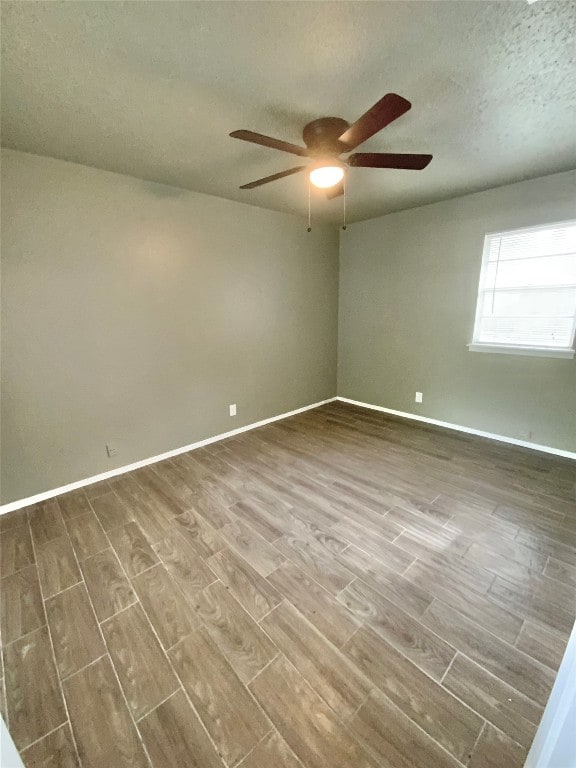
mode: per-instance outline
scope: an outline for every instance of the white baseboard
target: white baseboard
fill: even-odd
[[[480,430],[413,414],[392,409],[338,396],[336,400],[346,403],[394,415],[408,419],[430,424],[461,432],[478,436],[501,442],[506,443],[571,459],[576,461],[576,453],[565,450],[542,445]]]
[[[37,503],[67,492],[78,489],[84,486],[114,477],[137,469],[178,455],[222,440],[276,421],[281,420],[335,401],[335,397],[321,401],[278,415],[223,433],[214,436],[179,448],[120,467],[29,497],[8,503],[0,506],[0,515]]]
[[[86,478],[69,484],[0,506],[0,515],[46,500],[58,495],[104,480],[133,471],[137,469],[228,438],[318,407],[334,401],[338,401],[441,427],[551,454],[574,460],[576,460],[576,453],[517,439],[480,430],[392,409],[338,396],[321,401],[266,419],[151,457]]]

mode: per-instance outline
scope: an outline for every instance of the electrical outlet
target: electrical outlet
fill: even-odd
[[[424,402],[423,401],[423,393],[421,392],[416,392],[415,395],[415,402],[420,403]]]
[[[119,452],[119,449],[116,443],[109,443],[107,444],[106,445],[106,451],[107,455],[111,458],[117,456]]]
[[[229,415],[232,416],[236,416],[237,412],[237,408],[236,404],[230,404],[229,407]]]

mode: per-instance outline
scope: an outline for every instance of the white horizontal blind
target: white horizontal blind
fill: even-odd
[[[567,349],[573,345],[576,320],[576,220],[547,226],[486,235],[473,343]]]

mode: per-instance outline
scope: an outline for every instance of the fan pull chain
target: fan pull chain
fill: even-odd
[[[311,183],[309,177],[308,179],[308,227],[307,231],[309,232],[313,231],[311,229]]]
[[[343,225],[342,229],[346,231],[346,178],[346,174],[344,174],[343,181]]]

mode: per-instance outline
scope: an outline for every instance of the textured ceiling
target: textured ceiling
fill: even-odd
[[[4,2],[2,6],[2,143],[7,146],[274,209],[305,214],[307,209],[306,175],[296,175],[248,192],[237,189],[240,184],[299,164],[297,157],[228,138],[230,130],[246,128],[301,144],[302,125],[318,116],[333,115],[352,121],[389,90],[410,99],[413,109],[360,147],[362,151],[425,152],[435,156],[424,172],[351,168],[348,184],[348,219],[358,220],[482,189],[576,167],[576,74],[575,61],[576,3],[547,0],[537,3],[462,0],[458,2],[117,2]],[[342,199],[327,201],[317,192],[313,198],[313,215],[336,220],[342,214]]]

